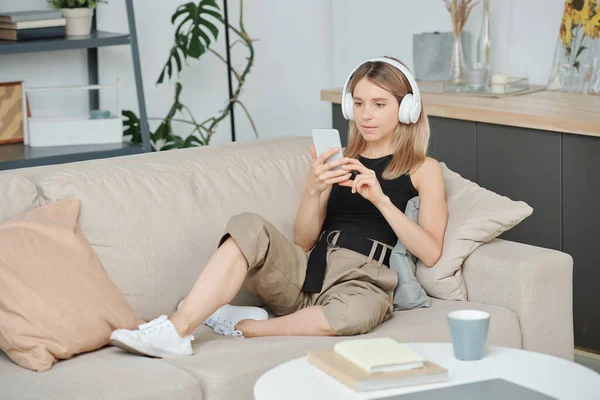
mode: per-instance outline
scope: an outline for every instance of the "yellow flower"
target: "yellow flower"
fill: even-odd
[[[565,21],[569,18],[573,20],[574,9],[572,4],[573,0],[566,0],[561,23],[565,25]]]
[[[571,7],[570,12],[572,16],[574,26],[586,24],[589,21],[593,14],[593,7],[595,6],[596,0],[569,0]]]
[[[584,34],[592,38],[595,38],[600,37],[600,7],[597,7],[596,13],[584,26]]]
[[[565,12],[563,16],[563,20],[560,27],[560,38],[563,44],[567,47],[571,47],[571,42],[573,38],[572,32],[571,30],[573,25],[573,21],[570,13]]]

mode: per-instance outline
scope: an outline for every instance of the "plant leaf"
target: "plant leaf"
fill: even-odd
[[[172,131],[171,129],[170,122],[167,121],[169,120],[164,120],[157,129],[155,133],[155,136],[154,141],[163,140],[167,141],[170,140]]]
[[[167,73],[169,76],[170,78],[172,75],[172,64],[171,59],[170,59],[167,64]]]
[[[176,20],[180,17],[183,17],[176,30],[176,35],[182,35],[186,37],[186,44],[185,51],[186,55],[197,59],[206,52],[206,48],[210,47],[211,41],[210,37],[204,32],[203,28],[208,29],[216,41],[218,34],[218,28],[209,20],[205,17],[209,16],[219,21],[223,21],[219,12],[219,8],[215,1],[211,0],[202,0],[197,6],[191,2],[181,6],[178,10]]]
[[[179,73],[182,69],[182,64],[181,59],[178,52],[176,52],[173,54],[173,58],[175,59],[177,66],[177,70]]]
[[[166,143],[165,144],[165,145],[161,147],[160,151],[167,150],[169,150],[177,148],[182,148],[184,144],[184,143],[183,139],[179,136],[175,135],[171,135],[171,140]]]
[[[165,145],[160,148],[160,151],[172,150],[173,149],[178,148],[175,144],[171,143],[166,145]]]
[[[208,18],[221,22],[223,21],[218,4],[213,0],[201,0],[198,5],[191,2],[181,5],[177,8],[171,19],[172,25],[178,23],[175,32],[175,42],[169,53],[169,57],[156,83],[162,83],[165,77],[172,78],[174,64],[177,64],[177,73],[180,73],[182,68],[182,59],[186,60],[188,56],[197,59],[210,47],[212,41],[206,31],[210,32],[216,41],[218,34],[218,28]]]
[[[198,145],[203,145],[203,143],[200,139],[193,135],[189,135],[184,142],[183,147],[186,148],[191,147],[195,147]]]
[[[122,115],[127,118],[123,121],[123,125],[126,129],[123,132],[123,136],[127,136],[131,135],[131,143],[142,143],[142,138],[140,122],[139,118],[130,110],[123,110]]]
[[[165,72],[165,68],[164,67],[156,83],[157,84],[162,83],[164,79]]]
[[[187,40],[184,35],[176,35],[175,42],[169,53],[169,57],[156,83],[158,84],[163,82],[166,73],[168,73],[169,79],[173,78],[172,77],[172,61],[175,60],[177,67],[177,73],[179,74],[182,69],[182,65],[181,58],[186,59],[187,55],[185,49],[186,44]]]

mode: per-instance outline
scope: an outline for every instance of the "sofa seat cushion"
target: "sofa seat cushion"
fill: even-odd
[[[307,354],[308,350],[325,349],[332,349],[334,344],[349,337],[274,337],[243,339],[216,335],[209,328],[202,326],[195,333],[194,356],[190,357],[164,359],[164,361],[189,372],[198,380],[206,397],[211,399],[252,399],[252,388],[258,377],[271,368],[281,363]],[[451,342],[446,317],[449,312],[460,309],[477,309],[490,313],[491,319],[488,344],[516,348],[521,348],[521,334],[516,314],[505,308],[477,303],[448,301],[433,299],[431,307],[395,312],[393,317],[379,326],[373,331],[360,337],[389,336],[401,342]]]
[[[126,353],[115,347],[110,346],[93,352],[83,354],[56,364],[51,370],[41,373],[22,368],[11,361],[4,353],[0,352],[0,399],[35,399],[55,400],[122,399],[182,399],[199,400],[203,398],[198,382],[188,373],[158,359],[137,356]]]
[[[499,346],[515,348],[521,348],[521,333],[519,321],[515,313],[507,308],[480,303],[449,301],[432,298],[431,308],[422,308],[401,312],[395,312],[393,318],[376,328],[372,333],[379,336],[384,335],[390,336],[401,342],[451,342],[450,332],[448,327],[447,316],[450,312],[463,309],[471,309],[485,311],[491,315],[490,326],[488,334],[488,344]]]

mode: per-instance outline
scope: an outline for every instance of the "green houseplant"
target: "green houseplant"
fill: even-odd
[[[161,121],[157,128],[149,133],[153,152],[178,148],[208,145],[220,122],[229,115],[230,106],[239,105],[250,122],[256,137],[258,137],[255,125],[247,109],[239,97],[254,60],[254,40],[246,32],[243,21],[243,0],[240,0],[240,8],[239,27],[235,27],[230,24],[226,27],[239,37],[229,47],[239,44],[243,45],[249,50],[244,69],[230,68],[237,85],[233,90],[233,94],[223,109],[218,111],[215,116],[199,121],[193,116],[190,108],[181,102],[180,97],[183,87],[180,81],[175,82],[174,102],[164,118],[147,118]],[[180,5],[172,16],[170,21],[176,26],[173,43],[156,84],[162,84],[164,80],[177,78],[184,67],[188,67],[191,59],[200,59],[204,54],[211,53],[227,66],[226,58],[210,46],[218,38],[219,30],[216,24],[225,24],[218,5],[215,0],[201,0],[196,4],[192,2]],[[124,110],[124,136],[134,143],[142,143],[142,138],[139,117],[130,110]],[[187,135],[177,135],[173,129],[173,121],[191,128]]]
[[[97,3],[106,3],[108,0],[48,0],[48,3],[52,5],[53,8],[61,10],[63,16],[66,20],[66,36],[86,36],[91,34],[92,18]]]

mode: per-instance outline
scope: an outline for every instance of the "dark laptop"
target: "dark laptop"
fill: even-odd
[[[434,389],[418,392],[376,399],[378,400],[437,400],[441,399],[446,400],[479,400],[483,399],[488,400],[557,400],[556,398],[548,396],[539,392],[508,381],[503,379],[490,379],[481,381]]]

